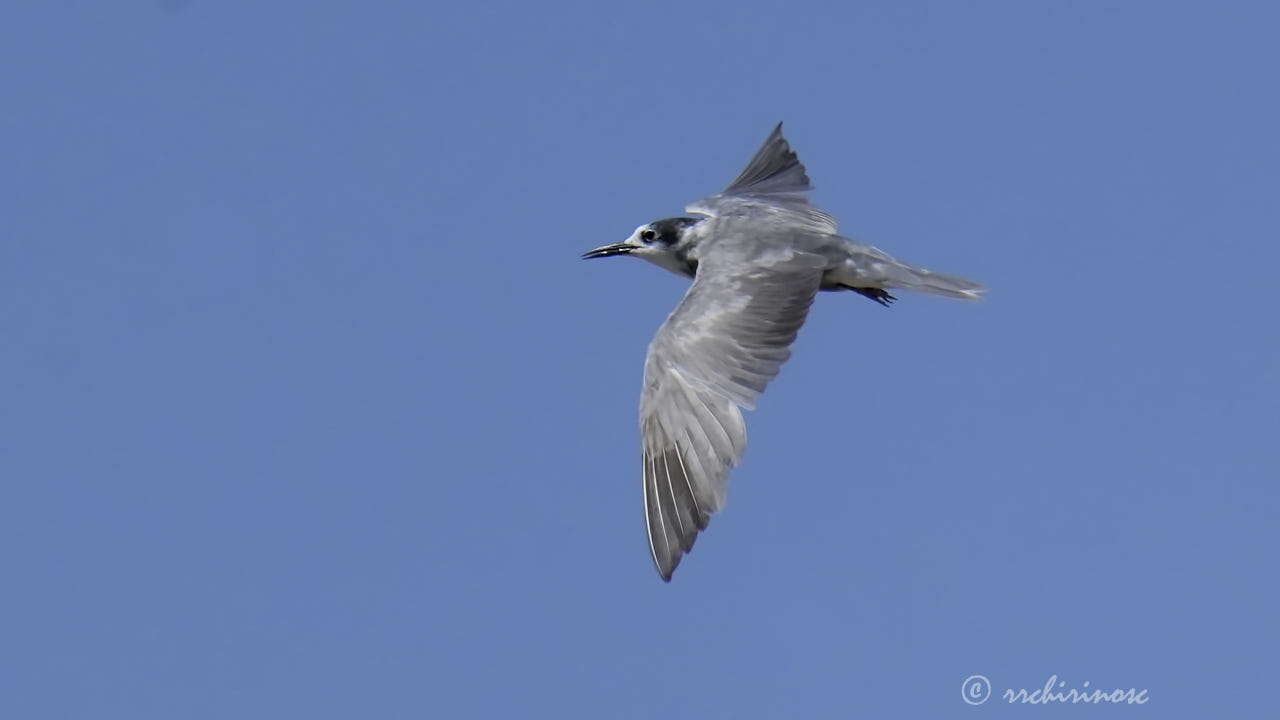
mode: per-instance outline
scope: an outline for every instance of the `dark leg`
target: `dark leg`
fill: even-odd
[[[884,289],[871,287],[864,288],[860,287],[849,287],[850,290],[869,298],[886,307],[898,299]]]

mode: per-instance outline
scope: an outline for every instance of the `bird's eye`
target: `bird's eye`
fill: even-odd
[[[651,229],[645,229],[640,232],[639,236],[642,241],[649,243],[656,239],[656,233]]]

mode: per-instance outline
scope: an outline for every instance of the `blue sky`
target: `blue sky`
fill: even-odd
[[[456,718],[1261,716],[1274,712],[1277,583],[1280,362],[1275,285],[1280,109],[1279,11],[1264,3],[646,3],[622,8],[590,3],[15,2],[0,6],[0,374],[0,716],[8,718]],[[748,419],[752,442],[727,504],[667,586],[653,573],[644,539],[636,416],[644,350],[686,283],[639,261],[580,261],[577,255],[723,187],[779,119],[843,231],[926,267],[973,277],[992,288],[981,304],[905,294],[890,310],[848,293],[821,296],[783,372]],[[960,685],[972,674],[987,676],[995,693],[1046,683],[1147,689],[1149,704],[1118,709],[965,705]]]

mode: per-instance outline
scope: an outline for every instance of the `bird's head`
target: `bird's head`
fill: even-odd
[[[640,226],[625,241],[596,248],[583,254],[584,259],[629,255],[642,258],[678,274],[693,276],[697,263],[688,256],[694,240],[692,230],[701,220],[696,218],[677,217],[659,220]]]

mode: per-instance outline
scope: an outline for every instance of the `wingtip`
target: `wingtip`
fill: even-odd
[[[668,568],[664,568],[659,562],[657,557],[653,556],[655,570],[664,583],[670,583],[675,570],[679,563],[679,559]]]

